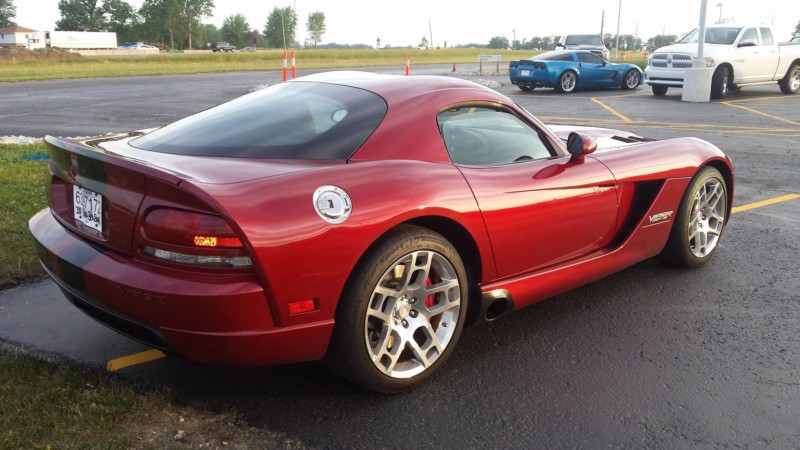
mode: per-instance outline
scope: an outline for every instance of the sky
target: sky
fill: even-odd
[[[660,33],[681,35],[699,25],[701,0],[672,0],[668,2],[651,0],[574,0],[567,2],[530,1],[498,2],[496,7],[473,7],[463,0],[407,0],[387,2],[363,0],[290,0],[279,2],[244,0],[215,0],[214,15],[202,20],[220,27],[227,16],[243,14],[252,28],[263,31],[269,14],[276,7],[294,6],[298,16],[297,40],[302,43],[307,37],[306,20],[310,13],[320,11],[325,14],[326,31],[320,43],[357,44],[374,45],[379,37],[383,46],[417,46],[425,36],[435,46],[450,46],[474,43],[487,44],[492,37],[503,36],[510,40],[573,33],[600,33],[602,24],[603,33],[616,34],[619,19],[619,33],[637,35],[644,41]],[[707,23],[712,24],[720,19],[742,24],[771,25],[778,41],[788,40],[800,18],[800,0],[707,0]],[[18,25],[37,30],[52,30],[60,17],[57,0],[13,0],[17,10],[15,21]],[[143,0],[127,0],[137,9]]]

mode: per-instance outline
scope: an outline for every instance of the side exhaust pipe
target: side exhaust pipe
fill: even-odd
[[[492,321],[505,314],[514,310],[514,305],[510,293],[504,289],[498,289],[484,293],[481,298],[481,307],[479,317],[483,317],[487,321]]]

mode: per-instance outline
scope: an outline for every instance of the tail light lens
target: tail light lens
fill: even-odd
[[[223,218],[215,215],[168,208],[157,208],[149,212],[144,220],[143,230],[148,244],[143,247],[143,254],[175,263],[215,267],[252,267],[252,261],[246,251],[240,238]]]

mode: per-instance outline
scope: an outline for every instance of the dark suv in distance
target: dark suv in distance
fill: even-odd
[[[213,52],[221,51],[226,52],[231,52],[235,51],[236,47],[226,42],[213,42],[212,41],[210,49],[211,48]]]

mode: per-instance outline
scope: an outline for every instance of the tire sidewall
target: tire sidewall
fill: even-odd
[[[573,92],[577,89],[578,81],[578,77],[577,73],[571,70],[566,70],[559,75],[556,85],[556,91],[564,93],[569,93]],[[570,74],[575,78],[575,83],[570,90],[564,90],[562,83],[563,79]]]
[[[723,187],[725,195],[725,201],[728,202],[728,188],[722,175],[716,168],[706,166],[693,177],[682,198],[676,218],[672,228],[665,252],[666,259],[671,262],[690,267],[698,267],[710,260],[719,248],[719,243],[705,257],[697,257],[691,250],[688,227],[691,216],[691,211],[697,191],[709,180],[714,179],[719,181]],[[720,232],[720,239],[728,221],[728,216],[726,212],[723,228]]]
[[[428,229],[415,226],[403,226],[382,239],[367,252],[357,266],[343,293],[336,316],[336,323],[327,362],[332,369],[351,381],[367,389],[383,393],[397,393],[415,386],[432,375],[448,358],[456,346],[466,319],[470,281],[462,260],[453,246],[442,236]],[[461,301],[458,319],[452,338],[443,352],[432,365],[416,376],[406,379],[392,378],[379,371],[372,362],[366,347],[364,330],[368,307],[373,292],[384,273],[400,259],[412,252],[421,250],[434,251],[444,256],[453,267],[458,277]]]

